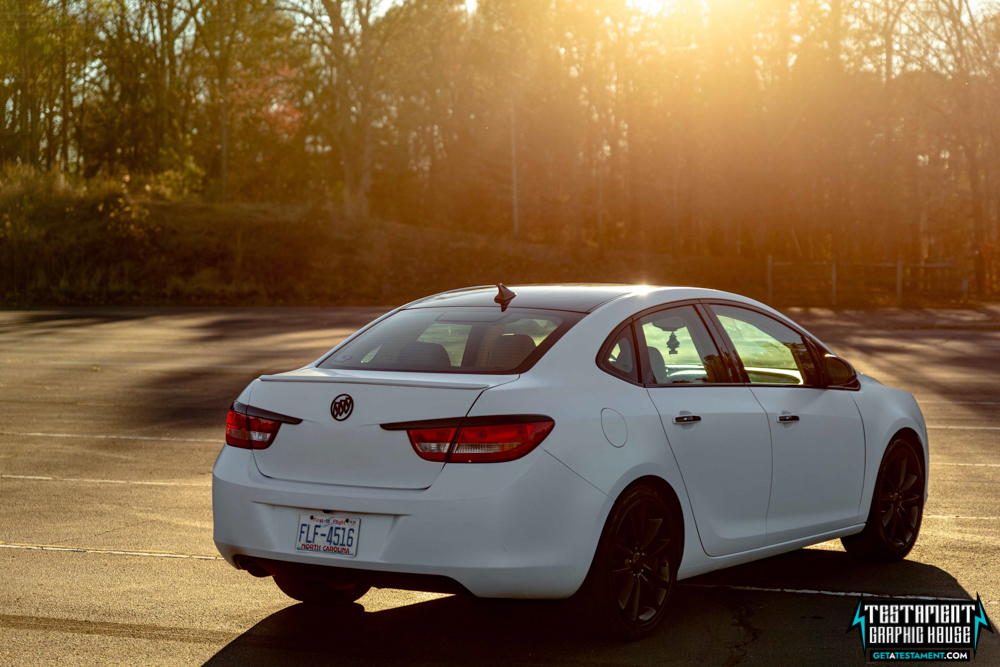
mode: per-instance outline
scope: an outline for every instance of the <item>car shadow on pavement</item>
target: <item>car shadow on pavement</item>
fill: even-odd
[[[938,568],[913,561],[882,565],[862,564],[842,552],[806,549],[685,581],[675,588],[664,624],[650,639],[629,643],[601,639],[580,627],[566,602],[482,600],[467,596],[454,596],[381,611],[365,612],[360,603],[333,610],[296,603],[262,620],[218,652],[205,664],[211,667],[227,665],[285,665],[310,663],[364,665],[427,664],[475,665],[576,663],[599,664],[677,664],[733,665],[750,655],[769,662],[805,664],[864,663],[858,635],[844,633],[857,604],[857,596],[816,593],[869,593],[967,598],[968,594],[951,575]]]
[[[588,636],[575,623],[565,604],[557,602],[476,599],[469,596],[454,596],[367,614],[358,603],[342,609],[322,609],[303,604],[295,604],[265,618],[219,652],[205,664],[210,667],[226,665],[298,665],[310,663],[357,665],[403,665],[422,664],[469,665],[546,664],[586,661],[600,664],[610,662],[641,663],[639,656],[649,652],[651,641],[660,653],[667,645],[701,664],[722,664],[744,640],[742,630],[725,622],[713,636],[702,628],[698,634],[690,633],[692,625],[705,625],[713,617],[729,619],[727,608],[700,593],[678,588],[675,603],[662,630],[649,640],[630,644]],[[682,615],[690,615],[695,608],[701,611],[701,618],[680,620]]]

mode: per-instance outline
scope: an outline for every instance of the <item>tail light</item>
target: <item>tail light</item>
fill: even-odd
[[[534,420],[528,422],[522,417],[515,416],[508,418],[475,418],[465,421],[461,427],[428,427],[407,429],[410,441],[417,454],[425,460],[455,463],[479,463],[511,461],[523,457],[540,444],[554,427],[554,421],[548,418],[532,416]]]
[[[453,428],[425,428],[421,429],[411,429],[407,431],[411,443],[417,453],[421,458],[432,461],[444,462],[457,429]]]
[[[265,449],[271,444],[280,427],[280,422],[248,416],[230,409],[227,419],[227,427],[225,440],[227,444],[237,447],[248,449]]]
[[[282,423],[296,424],[301,423],[301,419],[286,416],[247,406],[237,402],[231,406],[227,418],[227,424],[225,440],[226,444],[236,447],[247,449],[265,449],[271,445]]]

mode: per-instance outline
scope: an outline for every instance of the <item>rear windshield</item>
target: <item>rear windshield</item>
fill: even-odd
[[[581,318],[583,314],[570,312],[509,308],[505,313],[496,308],[451,307],[447,308],[419,308],[400,311],[375,325],[322,361],[319,368],[450,373],[521,373],[531,367],[560,336]]]

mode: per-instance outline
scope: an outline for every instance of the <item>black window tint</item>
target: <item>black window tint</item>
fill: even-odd
[[[632,382],[638,382],[638,366],[631,326],[626,324],[614,334],[606,345],[602,353],[601,362],[602,367],[617,376]]]
[[[729,381],[717,349],[696,310],[691,306],[681,306],[653,313],[642,318],[639,323],[641,333],[640,350],[645,345],[645,354],[641,357],[644,364],[644,383],[661,385],[724,383]]]
[[[786,325],[764,314],[735,306],[711,305],[713,310],[733,344],[752,384],[816,385],[817,369],[812,355],[803,337]]]

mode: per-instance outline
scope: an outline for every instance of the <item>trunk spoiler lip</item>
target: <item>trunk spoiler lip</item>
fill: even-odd
[[[486,426],[502,424],[513,424],[547,422],[555,422],[551,416],[538,414],[515,414],[511,415],[491,415],[434,419],[380,424],[381,428],[388,431],[397,431],[415,429],[451,428]]]
[[[484,390],[516,380],[520,375],[498,375],[494,381],[483,381],[482,379],[452,380],[423,378],[415,375],[413,377],[364,375],[331,374],[322,370],[308,367],[299,370],[277,375],[262,375],[258,379],[264,382],[299,382],[332,383],[430,388],[469,390]]]
[[[248,405],[235,400],[230,407],[230,410],[253,417],[289,424],[300,424],[303,420],[300,418],[289,416]]]

